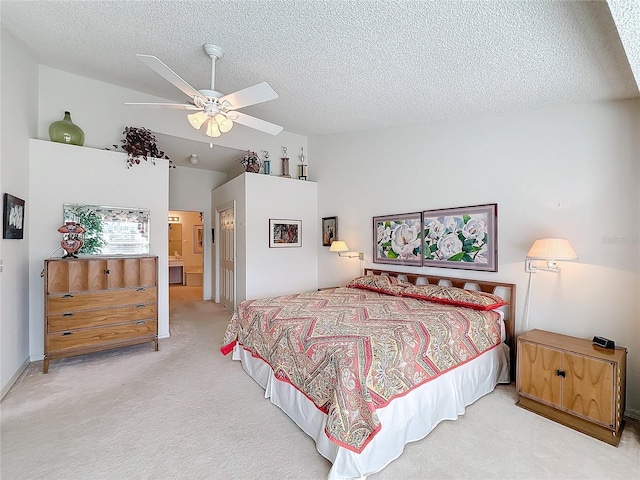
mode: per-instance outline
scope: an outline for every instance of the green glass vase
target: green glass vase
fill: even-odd
[[[70,112],[66,111],[63,119],[52,123],[49,127],[49,134],[51,141],[81,146],[84,144],[84,132],[80,127],[73,123],[70,116]]]

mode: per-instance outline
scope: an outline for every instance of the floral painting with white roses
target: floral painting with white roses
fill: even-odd
[[[496,218],[497,204],[475,206],[423,212],[423,231],[424,245],[423,266],[447,267],[491,271],[497,271]]]
[[[422,260],[422,216],[420,212],[410,214],[394,215],[382,217],[374,217],[374,263],[386,263],[421,266]]]

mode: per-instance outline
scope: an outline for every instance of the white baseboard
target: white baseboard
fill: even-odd
[[[0,400],[2,400],[5,396],[11,389],[16,382],[29,365],[30,363],[30,358],[27,358],[7,383],[2,389],[0,393]]]
[[[638,410],[625,409],[627,410],[624,412],[624,416],[638,420],[640,420],[640,411]]]

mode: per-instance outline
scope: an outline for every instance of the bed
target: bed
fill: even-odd
[[[454,420],[465,411],[465,407],[493,390],[498,383],[509,383],[514,348],[515,284],[367,269],[364,276],[355,278],[344,287],[241,302],[228,325],[221,351],[242,363],[243,369],[265,389],[265,395],[315,441],[317,450],[333,464],[328,476],[329,480],[363,478],[379,471],[403,453],[405,444],[424,438],[442,419]]]

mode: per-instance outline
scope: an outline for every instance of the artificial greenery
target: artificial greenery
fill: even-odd
[[[127,169],[135,165],[140,164],[141,160],[147,161],[150,157],[152,163],[155,165],[155,158],[169,159],[169,168],[176,168],[164,151],[159,150],[156,137],[152,131],[143,127],[126,127],[123,133],[126,137],[121,140],[122,146],[113,145],[115,151],[120,147],[128,154],[127,159]]]
[[[245,155],[240,159],[240,163],[245,167],[245,171],[249,172],[258,173],[262,164],[261,161],[256,153],[250,150],[246,150]]]
[[[93,210],[87,210],[79,208],[73,211],[76,223],[80,224],[86,231],[84,235],[84,243],[78,254],[85,255],[100,254],[102,249],[107,244],[103,238],[103,226],[101,217]]]

